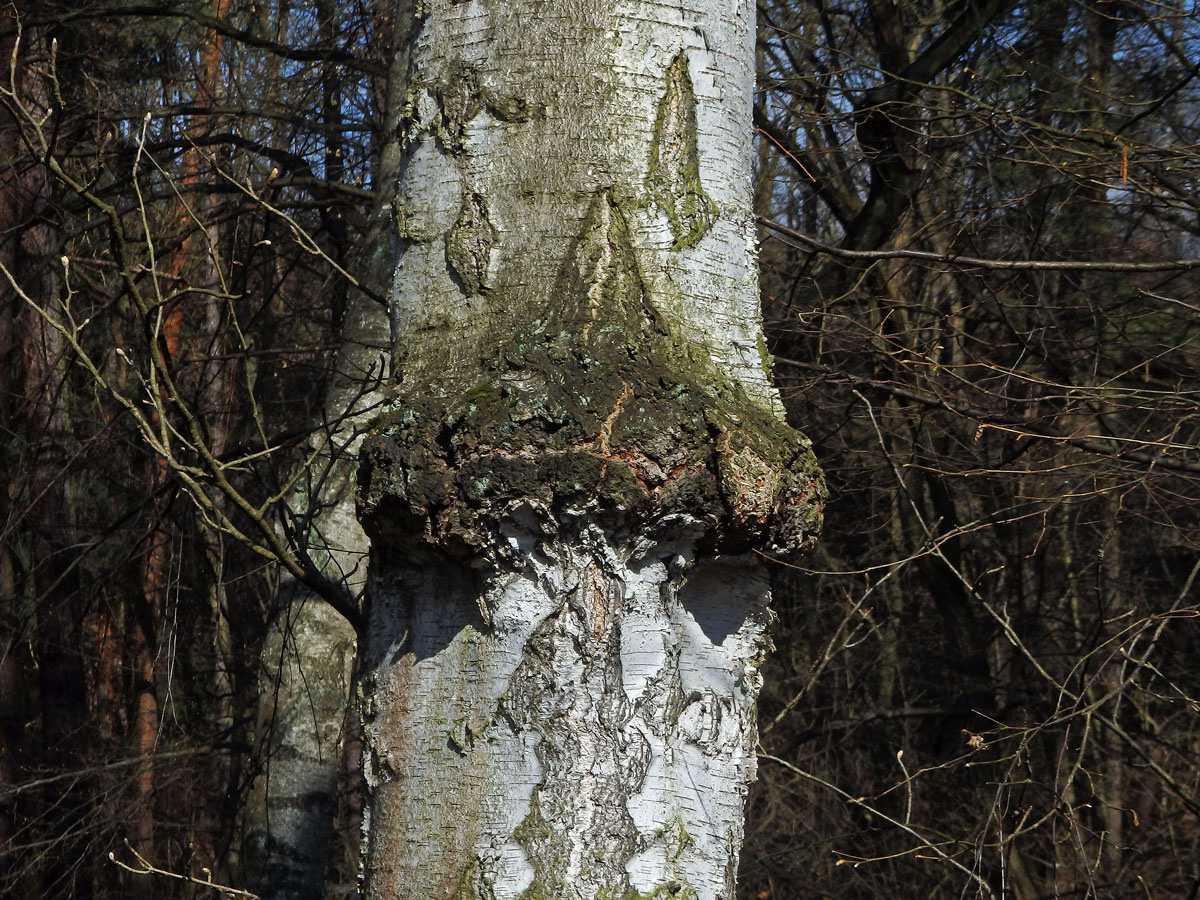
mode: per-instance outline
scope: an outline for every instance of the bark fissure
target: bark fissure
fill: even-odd
[[[460,213],[453,227],[446,237],[446,255],[448,264],[468,295],[477,294],[490,287],[489,269],[492,265],[492,253],[498,241],[498,231],[489,216],[486,200],[479,193],[470,192],[464,201]]]
[[[669,218],[674,239],[673,250],[693,245],[709,230],[717,214],[716,206],[701,185],[698,140],[696,129],[696,100],[685,52],[681,51],[671,63],[666,76],[666,90],[658,109],[651,152],[649,185],[652,196]]]

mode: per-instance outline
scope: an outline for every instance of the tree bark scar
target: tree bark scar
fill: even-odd
[[[581,319],[580,339],[582,343],[591,340],[593,327],[624,340],[658,326],[658,316],[649,301],[637,255],[632,244],[629,224],[610,191],[600,191],[593,199],[585,227],[574,248],[573,263],[566,266],[559,280],[559,289],[566,301],[564,315]]]
[[[593,615],[593,639],[598,644],[603,640],[607,614],[603,575],[594,564],[587,566],[588,584],[591,596]]]
[[[673,249],[679,250],[694,245],[711,227],[717,216],[717,207],[701,185],[697,131],[696,99],[685,52],[680,51],[668,68],[666,74],[666,89],[659,105],[654,131],[648,179],[648,188],[655,202],[668,217],[674,238]]]
[[[499,233],[491,219],[485,197],[471,190],[465,197],[457,220],[446,237],[446,256],[448,267],[469,297],[491,288],[490,276],[492,257],[499,241]]]

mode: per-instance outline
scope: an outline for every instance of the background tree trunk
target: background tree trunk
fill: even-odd
[[[81,655],[81,628],[71,601],[77,589],[77,481],[70,473],[72,424],[67,412],[71,398],[70,355],[60,333],[29,307],[18,307],[3,325],[12,329],[3,342],[13,341],[20,400],[4,427],[21,436],[22,453],[8,457],[15,464],[6,478],[8,498],[17,501],[20,517],[28,521],[26,539],[6,550],[5,568],[10,570],[0,586],[13,590],[12,607],[20,613],[5,623],[5,632],[23,618],[32,623],[28,648],[35,670],[19,681],[7,671],[0,683],[0,713],[6,721],[22,711],[24,720],[40,722],[38,761],[46,767],[78,768],[85,753],[79,725],[86,718],[86,690]],[[0,192],[5,194],[0,220],[5,235],[0,244],[0,262],[23,288],[59,317],[68,301],[63,282],[65,267],[61,237],[43,218],[52,198],[54,185],[42,170],[7,166]],[[87,849],[75,826],[92,804],[88,783],[44,786],[46,843],[60,852],[64,863],[20,885],[48,898],[91,897],[90,886],[81,874]],[[12,65],[11,83],[22,91],[29,108],[42,115],[53,102],[40,70],[47,65],[49,42],[41,28],[23,34],[28,59]],[[0,122],[6,151],[14,158],[19,147],[16,124],[6,116]],[[0,659],[23,655],[10,633],[4,633]],[[8,737],[5,733],[0,763],[8,769]],[[24,13],[23,3],[12,10],[14,19]],[[16,861],[5,860],[4,868],[16,870]]]
[[[339,778],[348,757],[345,751],[357,638],[353,625],[309,589],[284,574],[263,648],[260,716],[262,773],[256,781],[249,816],[250,876],[264,900],[314,900],[325,895],[326,873],[335,844],[334,823]],[[323,448],[307,469],[288,524],[292,538],[323,576],[343,584],[351,595],[360,598],[365,587],[368,540],[355,516],[355,480],[357,453],[366,425],[381,404],[389,325],[386,309],[361,290],[348,290],[337,288],[342,347],[326,395],[323,426],[314,436]],[[407,70],[408,32],[404,25],[411,17],[412,0],[397,0],[398,25],[393,30],[393,52],[382,118],[392,126],[380,154],[380,184],[359,268],[366,285],[376,295],[386,293],[395,254],[391,212],[400,154],[396,133]],[[340,150],[327,148],[326,164],[339,159]]]
[[[746,790],[755,773],[757,667],[767,647],[769,584],[752,548],[795,549],[814,533],[822,488],[806,440],[783,424],[760,334],[750,202],[750,104],[753,81],[753,8],[747,3],[686,2],[676,11],[647,4],[428,3],[415,30],[397,221],[403,248],[392,295],[398,398],[364,448],[362,517],[372,539],[371,602],[365,651],[366,897],[733,897]]]

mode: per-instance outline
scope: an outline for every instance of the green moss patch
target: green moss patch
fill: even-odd
[[[375,539],[467,556],[494,548],[510,511],[517,506],[541,508],[548,533],[584,516],[605,521],[616,531],[649,532],[677,512],[703,523],[706,541],[728,553],[756,547],[783,554],[800,548],[816,534],[824,488],[807,441],[715,367],[705,350],[675,336],[649,301],[634,258],[624,217],[609,197],[600,197],[557,287],[562,301],[554,311],[521,328],[516,322],[498,342],[494,354],[466,376],[442,372],[411,372],[398,387],[396,399],[364,446],[361,501],[362,518]]]

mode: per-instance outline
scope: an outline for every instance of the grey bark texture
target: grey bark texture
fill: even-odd
[[[247,821],[248,876],[263,900],[316,900],[326,894],[326,868],[333,847],[336,804],[357,645],[355,628],[316,594],[284,574],[262,655],[260,706],[263,770],[255,785]],[[359,446],[368,422],[379,410],[389,345],[388,312],[363,291],[351,290],[342,325],[342,346],[324,404],[325,422],[314,438],[323,449],[311,463],[294,504],[289,530],[298,550],[309,557],[319,575],[341,584],[349,595],[360,599],[365,589],[368,540],[355,515],[355,484]],[[382,146],[378,195],[364,251],[356,269],[374,294],[387,293],[397,252],[391,221],[391,207],[400,164],[400,146],[396,137],[406,85],[412,0],[396,0],[393,50],[384,115],[393,136]]]
[[[353,696],[352,675],[358,640],[353,626],[309,587],[284,574],[262,654],[260,698],[261,776],[256,780],[248,821],[248,876],[263,900],[316,900],[324,895],[326,865],[333,842],[333,825],[347,714]],[[294,502],[289,530],[296,548],[310,560],[316,574],[342,585],[350,596],[360,596],[365,586],[368,543],[354,512],[356,458],[365,423],[382,402],[378,386],[382,374],[387,318],[385,310],[357,291],[347,306],[344,346],[325,406],[328,426],[318,434],[319,452],[313,457]]]
[[[759,324],[750,170],[754,8],[746,2],[431,2],[418,9],[402,137],[404,154],[395,218],[402,250],[391,295],[397,381],[391,402],[363,446],[359,512],[371,540],[370,607],[362,657],[365,780],[364,891],[367,898],[732,898],[746,791],[755,774],[757,669],[768,647],[769,585],[758,550],[791,554],[812,539],[819,525],[823,486],[807,441],[784,423]]]

